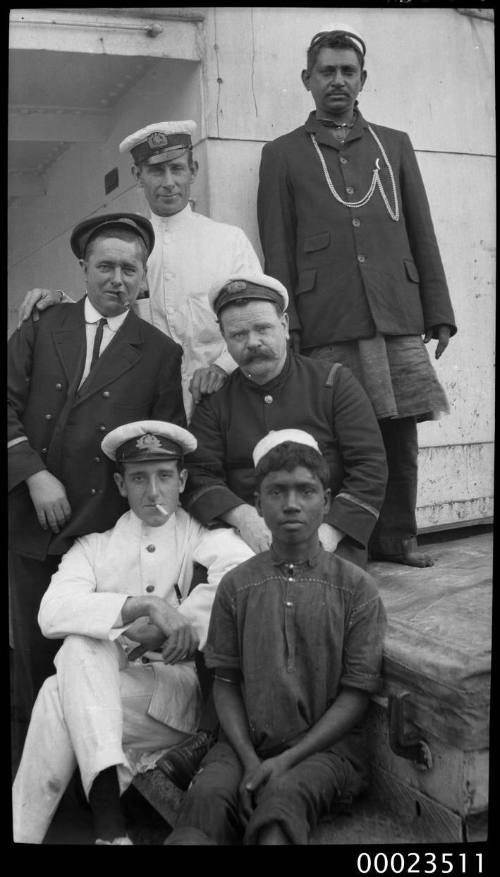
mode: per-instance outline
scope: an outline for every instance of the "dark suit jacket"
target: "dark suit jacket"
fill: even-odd
[[[359,116],[344,146],[334,141],[331,132],[316,120],[312,112],[305,125],[265,145],[262,154],[258,199],[258,220],[266,273],[279,279],[289,291],[291,328],[302,328],[302,349],[373,336],[376,330],[385,335],[419,334],[440,324],[449,324],[455,333],[454,317],[425,191],[413,149],[406,133],[376,125],[371,126],[381,141],[393,169],[401,214],[398,222],[391,220],[378,188],[367,204],[360,208],[349,208],[339,204],[330,191],[309,133],[314,132],[336,190],[344,200],[360,200],[370,188],[376,159],[380,158],[380,177],[390,204],[394,208],[390,174],[377,144],[368,130],[369,123]]]
[[[127,508],[113,481],[114,464],[101,452],[100,443],[106,433],[124,423],[151,418],[171,421],[184,426],[186,422],[180,380],[181,347],[165,335],[139,318],[131,311],[79,391],[76,386],[83,369],[86,348],[84,299],[74,304],[60,304],[42,313],[38,322],[26,321],[8,341],[9,536],[11,548],[21,554],[39,559],[66,551],[76,536],[109,529]],[[71,519],[61,532],[55,535],[40,528],[25,481],[32,474],[46,468],[64,484],[72,510]],[[27,441],[15,442],[26,435]]]

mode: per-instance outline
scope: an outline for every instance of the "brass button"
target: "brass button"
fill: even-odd
[[[354,192],[354,188],[351,186],[347,186],[346,189],[346,193],[349,194],[353,194]]]
[[[99,427],[99,431],[104,432],[106,432],[106,426],[104,425],[100,425]]]
[[[155,552],[156,548],[155,545],[151,544],[147,546],[146,545],[146,550],[151,553]]]
[[[50,414],[46,414],[45,417],[46,420],[48,421],[52,420],[52,415]]]
[[[348,163],[348,159],[343,156],[340,157],[340,161],[342,164],[346,164]]]
[[[96,495],[97,491],[95,488],[92,488],[90,492],[91,495]]]
[[[264,402],[267,404],[271,404],[273,401],[273,397],[270,395],[266,395],[264,398]]]
[[[56,390],[61,391],[63,386],[62,383],[58,382],[55,386],[56,386]]]
[[[46,454],[48,449],[46,448],[42,448],[41,451],[41,453]]]
[[[353,226],[355,227],[359,227],[360,225],[361,224],[359,219],[357,218],[353,218],[352,223]]]
[[[364,255],[361,254],[357,256],[357,258],[358,262],[363,263],[365,262],[366,258]]]
[[[145,590],[149,593],[153,592],[155,589],[154,585],[147,585]]]
[[[98,456],[97,455],[94,459],[94,460],[96,463],[100,463],[101,462],[101,458]]]
[[[102,393],[103,398],[109,398],[110,396],[110,392],[106,390]]]

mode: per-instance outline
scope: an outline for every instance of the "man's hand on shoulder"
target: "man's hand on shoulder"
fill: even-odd
[[[241,537],[256,554],[266,550],[270,547],[272,539],[271,534],[262,517],[261,518],[255,508],[247,504],[243,504],[232,509],[222,516],[225,521],[235,528]]]
[[[424,343],[427,344],[432,339],[434,334],[437,333],[437,337],[438,341],[435,352],[435,359],[439,359],[447,347],[450,339],[451,329],[449,325],[445,324],[441,325],[435,326],[425,332]]]
[[[40,525],[44,530],[51,529],[53,533],[59,533],[71,516],[71,509],[64,486],[58,479],[47,470],[42,470],[26,478],[26,482]]]
[[[198,404],[204,395],[212,394],[222,387],[228,376],[226,372],[216,364],[213,364],[208,367],[197,369],[193,375],[189,385],[189,389],[193,397],[194,403]]]
[[[18,328],[32,315],[35,322],[39,319],[39,312],[61,302],[64,295],[63,290],[57,290],[53,291],[48,289],[35,288],[27,292],[19,308],[18,315]]]

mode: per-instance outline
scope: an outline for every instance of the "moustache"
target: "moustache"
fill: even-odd
[[[266,360],[271,360],[275,358],[273,354],[265,352],[261,352],[259,353],[255,353],[247,354],[245,361],[247,364],[255,361]]]

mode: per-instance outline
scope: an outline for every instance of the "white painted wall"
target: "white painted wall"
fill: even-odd
[[[420,425],[419,525],[425,527],[489,517],[492,512],[493,479],[495,196],[495,163],[493,25],[486,21],[465,17],[453,9],[269,7],[189,7],[206,13],[205,24],[169,23],[160,43],[140,37],[106,35],[106,50],[111,53],[150,56],[155,62],[139,83],[114,108],[105,143],[73,146],[58,159],[47,176],[47,194],[13,206],[9,231],[9,329],[15,325],[15,312],[25,290],[36,285],[64,287],[78,296],[82,291],[76,262],[68,247],[69,232],[77,221],[95,212],[118,209],[146,210],[144,199],[132,183],[129,159],[118,154],[118,144],[125,135],[152,121],[169,118],[193,118],[200,123],[200,175],[193,189],[197,209],[221,220],[242,226],[260,253],[255,206],[260,155],[263,143],[302,124],[313,105],[300,80],[306,48],[313,34],[333,21],[348,22],[366,36],[368,80],[359,102],[364,115],[370,120],[407,131],[415,147],[426,186],[460,331],[435,368],[449,396],[451,413],[438,422]],[[114,167],[119,167],[120,187],[105,198],[103,176]],[[180,27],[179,52],[172,51],[176,27]],[[51,36],[54,50],[62,49],[59,32]],[[114,11],[115,20],[130,21],[119,10]],[[202,63],[175,59],[198,57]],[[91,42],[79,48],[96,51]],[[34,29],[33,47],[40,48]]]
[[[367,119],[409,132],[425,182],[460,332],[435,367],[448,395],[451,413],[439,421],[420,424],[419,526],[427,527],[491,516],[493,490],[495,271],[495,156],[493,27],[490,22],[467,17],[452,9],[430,9],[263,7],[211,7],[206,24],[205,96],[211,216],[241,225],[257,248],[256,193],[262,144],[302,124],[314,105],[299,79],[310,37],[332,22],[347,22],[363,34],[367,43],[367,83],[360,97],[360,108]]]

